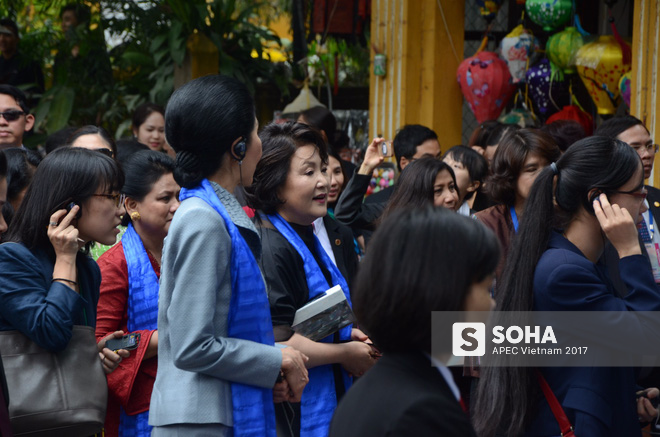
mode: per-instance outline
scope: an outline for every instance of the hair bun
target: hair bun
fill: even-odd
[[[195,186],[203,179],[202,164],[201,159],[196,155],[188,151],[182,151],[176,153],[176,165],[173,174],[176,182],[181,186],[187,188],[191,188]]]

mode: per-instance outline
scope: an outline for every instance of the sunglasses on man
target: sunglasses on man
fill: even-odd
[[[18,120],[21,116],[26,114],[25,112],[16,110],[8,110],[10,111],[0,112],[0,116],[1,116],[8,122],[10,122]]]

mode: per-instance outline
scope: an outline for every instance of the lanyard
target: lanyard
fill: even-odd
[[[653,219],[653,215],[649,208],[648,213],[649,219],[648,223],[650,231],[651,237],[652,238],[653,238],[654,228]]]
[[[510,213],[514,229],[515,233],[517,233],[519,225],[519,224],[516,212],[514,207],[512,206],[508,209],[510,209]]]

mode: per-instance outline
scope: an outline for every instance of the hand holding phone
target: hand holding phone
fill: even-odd
[[[381,155],[385,158],[391,157],[393,156],[392,143],[391,141],[384,141],[380,143],[379,148]]]
[[[132,333],[126,335],[121,338],[113,338],[106,341],[105,347],[115,352],[121,349],[127,350],[128,351],[137,349],[140,341],[141,333]]]

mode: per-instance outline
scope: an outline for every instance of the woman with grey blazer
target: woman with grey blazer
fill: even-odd
[[[166,134],[168,142],[177,153],[174,177],[182,188],[180,198],[182,202],[172,221],[162,254],[158,323],[159,334],[158,371],[153,390],[149,420],[154,436],[251,435],[275,436],[274,402],[299,401],[308,378],[305,366],[306,356],[292,348],[277,347],[274,342],[266,289],[257,262],[260,257],[261,244],[256,230],[232,193],[238,184],[250,185],[255,167],[261,156],[261,143],[258,137],[254,103],[245,86],[233,78],[217,75],[196,79],[179,88],[171,97],[166,112]]]

